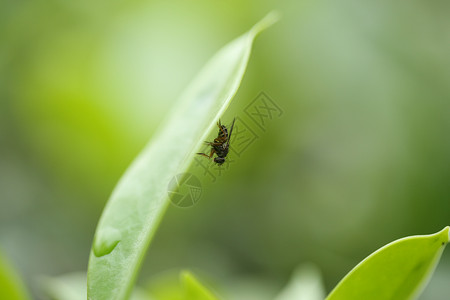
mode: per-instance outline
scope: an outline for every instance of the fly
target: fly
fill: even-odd
[[[219,128],[218,136],[214,140],[213,142],[207,142],[205,143],[212,147],[209,155],[203,153],[198,153],[196,154],[201,155],[210,159],[215,154],[218,156],[214,158],[214,162],[218,164],[218,165],[222,165],[225,161],[225,159],[229,151],[230,140],[234,125],[235,121],[234,117],[229,133],[225,125],[222,125],[219,118],[217,125]]]

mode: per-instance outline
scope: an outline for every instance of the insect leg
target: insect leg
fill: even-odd
[[[214,148],[212,148],[210,154],[209,158],[211,158],[214,154],[216,152]]]
[[[215,150],[216,149],[212,148],[209,157],[207,154],[203,153],[195,153],[198,155],[205,156],[203,157],[211,158],[215,152]]]
[[[209,156],[204,153],[195,153],[198,155],[204,156],[205,157],[209,159],[210,159],[210,156]]]

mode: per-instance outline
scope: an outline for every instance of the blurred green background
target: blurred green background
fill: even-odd
[[[54,276],[75,271],[85,271],[96,223],[113,188],[128,165],[151,137],[190,80],[218,49],[248,29],[271,9],[278,9],[283,15],[282,20],[258,38],[247,72],[235,100],[221,120],[228,124],[234,116],[244,116],[244,109],[262,90],[284,110],[283,115],[268,122],[265,132],[253,124],[259,138],[239,157],[231,155],[234,162],[215,182],[202,176],[203,194],[199,203],[190,209],[170,208],[150,248],[139,279],[141,284],[158,274],[185,268],[204,275],[220,293],[232,299],[252,299],[244,293],[254,294],[254,299],[271,298],[288,280],[293,270],[303,263],[312,262],[320,268],[327,292],[355,265],[374,250],[395,239],[408,235],[434,233],[450,223],[450,2],[442,0],[400,2],[390,1],[327,0],[311,1],[239,1],[235,0],[163,1],[69,1],[61,0],[41,1],[7,0],[0,3],[0,249],[21,274],[35,298],[42,298],[36,279],[43,275]],[[450,275],[450,255],[447,250],[422,299],[448,299]]]

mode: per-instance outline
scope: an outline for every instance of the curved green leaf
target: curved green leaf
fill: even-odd
[[[25,287],[22,281],[19,276],[12,267],[0,253],[0,299],[19,300],[24,300],[29,299],[29,297]]]
[[[184,294],[185,300],[217,300],[217,298],[201,283],[197,280],[193,274],[188,271],[184,271],[180,274],[182,285],[183,283],[185,295]]]
[[[407,237],[393,242],[381,248],[366,258],[344,277],[327,298],[328,300],[351,299],[363,299],[367,300],[376,299],[396,300],[413,299],[418,296],[431,276],[439,260],[445,246],[449,241],[449,227],[447,227],[435,234],[418,236]]]
[[[175,175],[186,170],[192,161],[194,152],[200,145],[227,107],[239,86],[247,65],[251,50],[252,43],[257,34],[277,20],[276,14],[271,13],[248,32],[224,47],[211,59],[186,90],[174,110],[148,145],[132,164],[121,179],[109,200],[98,224],[89,261],[88,272],[88,298],[98,300],[126,299],[131,289],[145,252],[168,205],[167,188],[170,181]]]
[[[280,293],[274,300],[320,300],[324,299],[325,295],[325,290],[322,281],[320,271],[315,265],[311,264],[305,264],[298,268],[294,273],[290,281],[284,289]]]

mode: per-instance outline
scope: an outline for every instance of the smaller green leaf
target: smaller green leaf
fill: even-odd
[[[7,262],[3,255],[2,256],[0,252],[0,299],[17,300],[22,300],[29,299],[29,297],[25,287],[22,281],[19,276],[14,270],[11,265]]]
[[[376,299],[391,299],[395,300],[412,299],[416,298],[424,288],[428,280],[431,276],[439,260],[445,246],[449,241],[449,228],[448,226],[436,234],[406,237],[393,242],[379,249],[365,259],[346,275],[330,294],[326,300],[353,299],[363,299],[367,300]]]
[[[182,271],[180,275],[182,284],[183,284],[185,293],[185,300],[217,300],[217,298],[204,286],[195,278],[193,274],[188,271]]]
[[[305,264],[298,268],[294,273],[290,281],[287,285],[282,291],[275,299],[278,300],[320,300],[324,299],[325,295],[325,290],[321,279],[321,275],[319,269],[315,265],[311,264]]]

